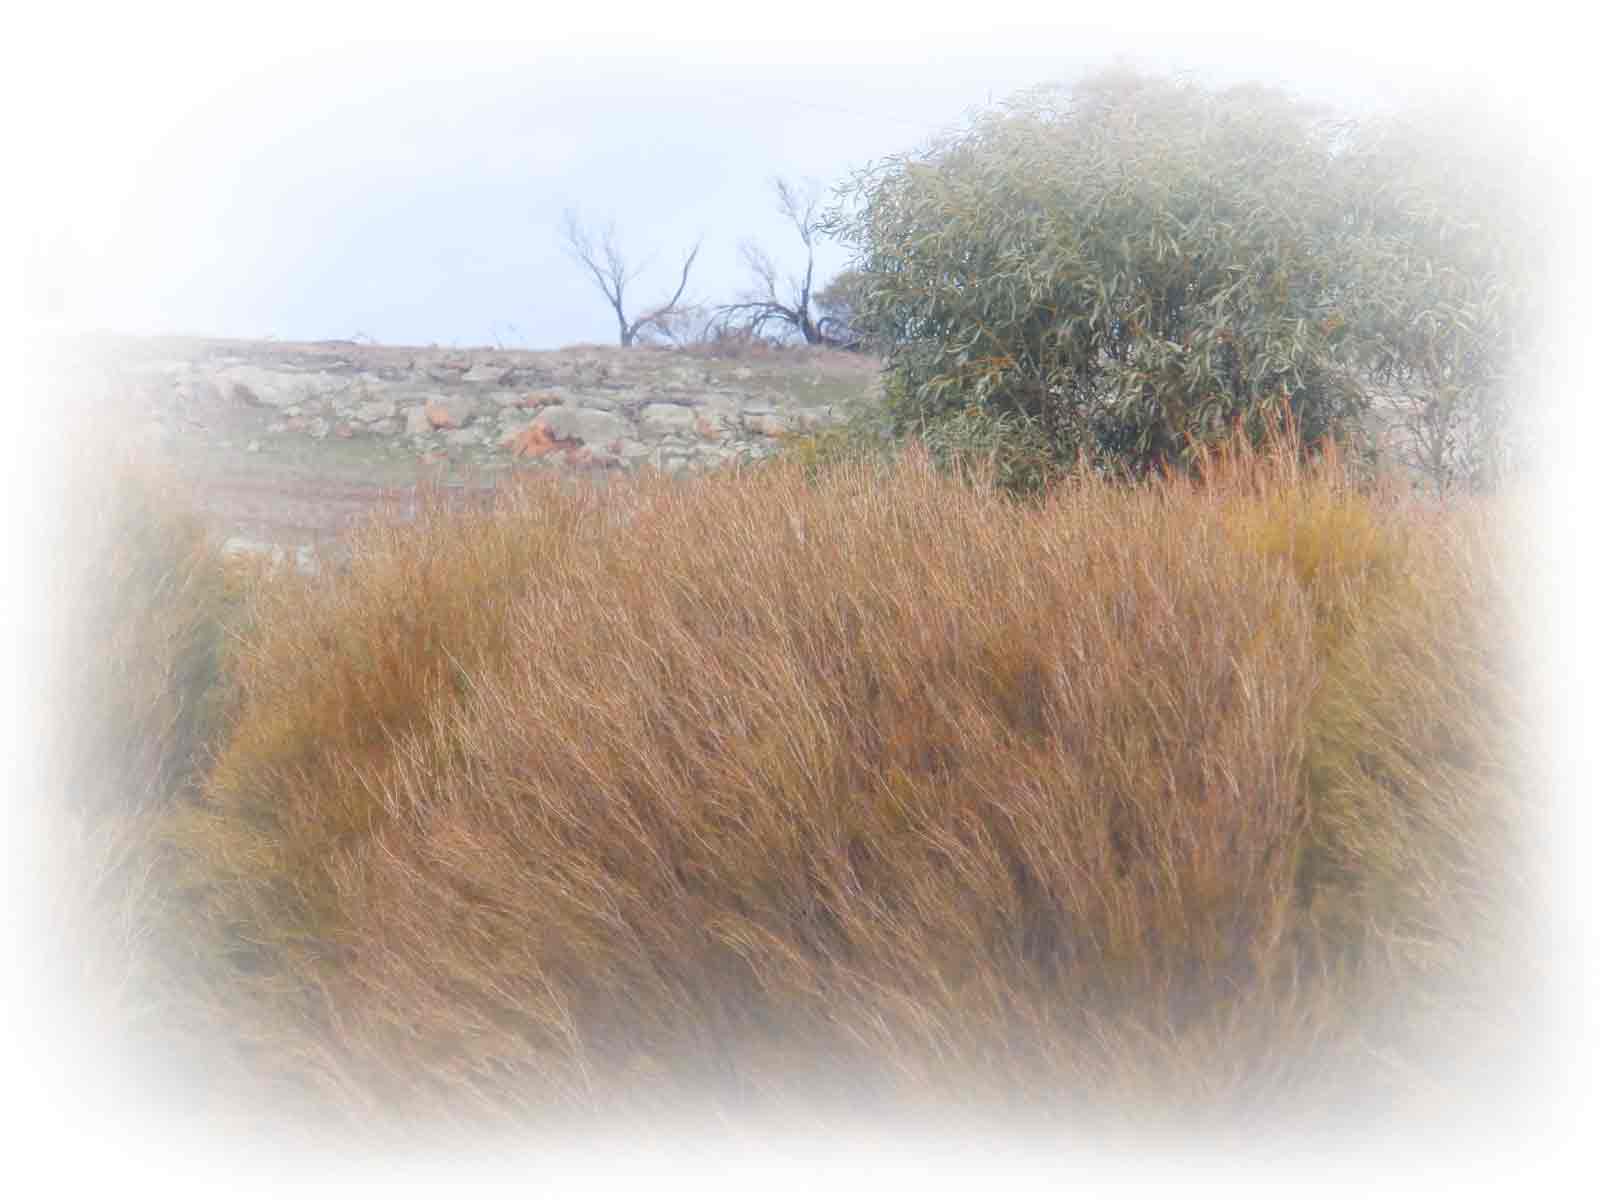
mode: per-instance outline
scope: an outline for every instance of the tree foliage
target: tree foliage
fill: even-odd
[[[1481,111],[1459,104],[1434,103],[1366,122],[1353,130],[1340,158],[1351,234],[1344,249],[1352,321],[1360,331],[1368,381],[1382,395],[1410,466],[1442,484],[1492,485],[1526,457],[1532,399],[1517,394],[1534,351],[1534,301],[1548,244],[1539,234],[1537,205],[1531,203],[1539,173],[1524,139]]]
[[[865,281],[862,273],[854,269],[846,269],[836,274],[825,287],[817,291],[813,297],[818,314],[816,324],[824,343],[846,349],[864,349],[868,343],[858,327],[858,315],[861,305],[861,291]]]
[[[829,217],[829,230],[853,248],[860,276],[853,321],[888,347],[888,365],[905,399],[898,423],[926,429],[976,405],[1043,428],[1062,460],[1081,454],[1139,469],[1186,460],[1194,445],[1225,435],[1236,423],[1258,437],[1286,406],[1307,442],[1360,429],[1379,384],[1490,409],[1503,405],[1518,300],[1510,241],[1486,251],[1483,227],[1456,204],[1462,173],[1409,128],[1389,121],[1360,125],[1258,85],[1211,91],[1189,82],[1114,69],[1076,84],[1029,91],[918,153],[890,158],[856,176]]]

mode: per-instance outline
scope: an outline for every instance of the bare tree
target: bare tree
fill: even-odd
[[[761,336],[769,325],[784,326],[786,333],[797,333],[813,346],[826,341],[812,313],[812,293],[815,259],[815,240],[823,224],[819,210],[823,191],[814,180],[800,187],[778,176],[772,182],[778,198],[778,210],[798,233],[807,253],[804,277],[789,275],[786,291],[780,295],[778,270],[770,254],[748,239],[741,244],[741,256],[757,284],[740,301],[718,308],[726,323],[737,323],[754,335]]]
[[[577,213],[569,209],[563,215],[562,235],[567,252],[589,272],[609,303],[618,321],[619,344],[624,347],[632,346],[642,331],[653,329],[667,330],[671,316],[679,311],[691,269],[702,245],[698,240],[687,253],[682,264],[680,282],[671,299],[646,311],[630,321],[626,314],[625,291],[649,263],[630,269],[617,237],[615,222],[610,222],[598,238],[586,227]]]

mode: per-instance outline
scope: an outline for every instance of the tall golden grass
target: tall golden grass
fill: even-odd
[[[193,635],[134,641],[145,675],[108,672],[109,707],[75,722],[115,741],[146,874],[118,900],[140,914],[140,994],[256,1100],[287,1096],[353,1131],[451,1125],[488,1129],[675,1120],[690,1112],[743,1120],[824,1121],[956,1112],[1021,1128],[1264,1127],[1291,1114],[1403,1113],[1450,1086],[1452,1064],[1511,1045],[1536,968],[1529,949],[1533,821],[1520,676],[1506,645],[1515,591],[1502,566],[1503,517],[1488,500],[1446,508],[1352,486],[1335,454],[1307,467],[1288,451],[1233,447],[1192,477],[1130,488],[1079,475],[1031,505],[949,479],[915,448],[890,465],[785,463],[680,482],[649,475],[600,490],[531,477],[507,488],[494,512],[463,514],[427,501],[412,523],[376,520],[354,536],[350,569],[312,579],[262,570],[224,618],[221,566],[198,549],[171,602],[126,611],[129,629],[222,627],[235,631],[213,674],[220,701],[198,759],[167,714],[186,688]],[[121,533],[131,561],[153,553]]]

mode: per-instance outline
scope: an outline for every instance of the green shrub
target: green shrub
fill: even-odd
[[[1531,338],[1535,222],[1508,141],[1487,138],[1491,114],[1408,114],[1353,121],[1258,85],[1217,89],[1118,69],[1022,94],[918,152],[888,158],[856,176],[830,220],[834,232],[855,251],[852,321],[884,347],[888,365],[908,388],[899,432],[974,406],[1035,421],[1064,460],[1090,459],[1137,472],[1188,461],[1194,447],[1227,438],[1237,424],[1258,438],[1286,401],[1308,445],[1355,433],[1380,384],[1399,395],[1413,419],[1418,464],[1446,474],[1499,461],[1514,380]]]
[[[940,466],[968,483],[982,479],[1015,496],[1036,496],[1066,472],[1059,453],[1037,421],[1018,413],[994,413],[974,403],[924,424],[918,435]]]

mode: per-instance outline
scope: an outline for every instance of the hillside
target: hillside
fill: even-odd
[[[782,432],[825,426],[877,387],[877,361],[831,350],[747,348],[736,353],[586,346],[550,351],[385,346],[341,341],[316,343],[104,336],[60,343],[56,352],[64,395],[96,415],[123,423],[136,442],[175,465],[236,548],[270,545],[299,548],[323,547],[359,515],[386,501],[406,501],[419,479],[437,479],[462,495],[486,495],[502,473],[520,467],[605,476],[652,466],[676,475],[770,454]]]

